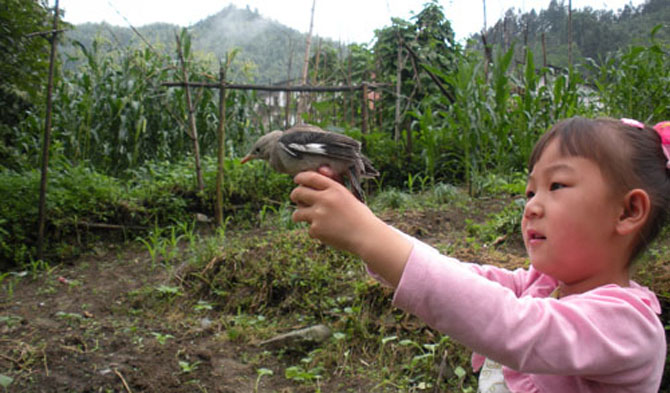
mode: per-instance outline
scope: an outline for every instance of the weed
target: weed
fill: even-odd
[[[175,297],[182,296],[183,294],[179,287],[174,286],[170,286],[163,284],[162,284],[155,288],[158,293],[165,297],[172,299]]]
[[[262,377],[268,375],[268,376],[272,376],[274,374],[272,370],[265,368],[260,368],[256,370],[257,372],[257,377],[254,385],[254,389],[253,392],[256,393],[258,392],[258,390],[260,383]]]
[[[182,373],[187,374],[192,372],[195,371],[200,363],[199,361],[190,362],[182,360],[178,360],[178,364]]]
[[[199,312],[204,311],[209,311],[213,309],[213,308],[212,304],[208,302],[203,300],[199,300],[196,305],[192,306],[194,310]]]
[[[160,345],[164,345],[167,341],[168,339],[173,338],[175,337],[169,334],[165,334],[157,332],[152,332],[152,334]]]

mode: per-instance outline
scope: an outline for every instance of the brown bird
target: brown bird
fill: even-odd
[[[360,183],[360,178],[370,178],[378,176],[379,172],[373,167],[369,159],[361,153],[361,144],[357,140],[342,134],[325,131],[317,126],[302,124],[290,128],[285,131],[275,130],[261,137],[255,142],[250,151],[240,162],[244,163],[253,159],[261,159],[267,161],[272,168],[279,172],[293,176],[300,172],[308,170],[316,171],[320,167],[325,165],[330,167],[341,179],[347,179],[351,187],[352,192],[360,201],[364,202],[363,192]]]

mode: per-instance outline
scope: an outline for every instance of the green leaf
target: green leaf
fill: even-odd
[[[0,386],[1,386],[6,389],[10,385],[13,383],[13,378],[3,374],[0,374]]]
[[[459,379],[464,378],[466,375],[467,374],[465,370],[460,366],[459,366],[454,369],[454,372]]]

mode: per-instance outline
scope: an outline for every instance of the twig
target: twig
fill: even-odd
[[[46,376],[48,377],[49,375],[49,370],[47,362],[47,357],[44,348],[42,349],[43,355],[43,360],[45,371]]]
[[[8,360],[13,363],[20,369],[22,368],[20,363],[19,361],[15,359],[10,357],[3,354],[0,354],[0,357],[5,359]]]
[[[148,229],[148,227],[130,225],[128,226],[112,224],[100,223],[92,223],[84,221],[75,222],[75,226],[83,226],[89,228],[102,229],[121,230],[132,229],[136,229],[141,230]]]
[[[121,380],[123,384],[124,387],[128,393],[132,393],[132,391],[128,385],[122,374],[115,368],[114,367],[113,371]]]
[[[363,85],[322,86],[300,85],[285,86],[263,85],[237,84],[226,83],[224,85],[225,89],[246,90],[282,91],[294,91],[315,92],[332,92],[351,91],[362,90]],[[187,86],[219,89],[221,87],[221,83],[205,82],[163,82],[160,86],[171,87],[183,87]],[[383,83],[367,83],[368,88],[375,89],[390,85]]]
[[[51,29],[53,30],[35,32],[29,33],[24,35],[24,37],[29,38],[36,36],[46,36],[48,35],[60,33],[65,31],[68,29]]]
[[[447,367],[447,358],[448,352],[445,348],[439,369],[438,376],[434,389],[434,393],[439,393],[439,387],[444,377],[445,372]]]

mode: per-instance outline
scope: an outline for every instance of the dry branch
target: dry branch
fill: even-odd
[[[305,85],[287,86],[265,85],[235,84],[224,83],[225,89],[240,90],[253,90],[295,92],[340,92],[361,90],[364,84],[356,85],[328,86],[317,86]],[[165,82],[160,85],[167,87],[184,87],[188,86],[192,87],[211,88],[220,89],[221,83],[201,82],[180,82]],[[367,86],[373,89],[390,86],[390,84],[382,83],[368,83]]]

